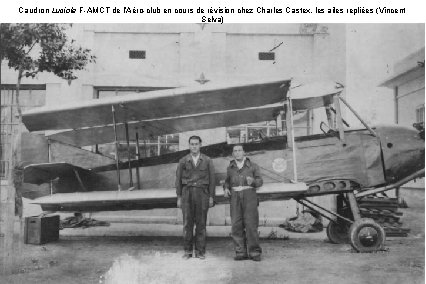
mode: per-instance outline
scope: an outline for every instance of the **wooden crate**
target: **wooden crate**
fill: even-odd
[[[44,244],[50,242],[59,240],[59,227],[60,219],[59,215],[53,215],[51,216],[44,216],[40,217],[38,216],[26,217],[25,220],[24,243],[28,244]]]

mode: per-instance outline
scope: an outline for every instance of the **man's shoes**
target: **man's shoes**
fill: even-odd
[[[258,262],[261,261],[261,256],[260,255],[256,255],[256,256],[251,257],[251,260]]]
[[[191,258],[192,258],[192,254],[186,253],[181,257],[186,260],[187,260]]]
[[[235,261],[247,260],[248,258],[248,256],[246,255],[236,255],[234,258]]]
[[[201,259],[199,260],[203,260],[207,257],[204,256],[206,255],[201,253],[197,253],[196,252],[195,257]]]

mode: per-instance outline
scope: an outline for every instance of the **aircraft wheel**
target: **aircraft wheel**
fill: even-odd
[[[331,243],[338,244],[346,244],[350,242],[349,235],[349,227],[346,223],[340,222],[334,222],[330,221],[328,225],[326,230],[327,236],[329,239]]]
[[[377,223],[373,219],[365,218],[361,218],[353,223],[350,227],[349,232],[350,242],[353,248],[359,252],[372,252],[383,249],[386,237],[384,229]]]

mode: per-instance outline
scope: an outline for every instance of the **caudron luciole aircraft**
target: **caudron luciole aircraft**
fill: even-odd
[[[246,153],[261,166],[264,178],[264,186],[257,190],[260,201],[293,199],[330,220],[327,230],[327,234],[332,243],[350,243],[355,249],[362,252],[374,251],[383,248],[386,236],[383,227],[374,220],[361,215],[358,203],[364,198],[399,186],[413,179],[424,175],[424,134],[417,130],[399,126],[384,126],[370,127],[345,100],[341,94],[343,86],[334,82],[327,82],[319,84],[296,85],[290,80],[276,80],[265,82],[253,82],[246,84],[208,85],[160,90],[82,102],[65,106],[32,109],[23,114],[23,122],[29,131],[56,130],[46,138],[29,133],[23,137],[24,182],[22,188],[23,196],[36,193],[37,197],[32,203],[40,204],[44,211],[86,212],[120,210],[140,210],[156,208],[172,208],[176,206],[176,196],[173,188],[177,163],[189,151],[181,151],[140,159],[139,140],[160,135],[258,122],[276,119],[278,114],[285,118],[283,135],[245,144]],[[219,184],[224,181],[226,168],[231,158],[232,146],[224,142],[203,147],[201,151],[213,159],[216,172],[217,191],[216,204],[228,203]],[[295,137],[295,113],[301,111],[324,108],[328,122],[321,122],[320,128],[324,133]],[[126,141],[128,148],[130,136],[136,141],[136,158],[121,162],[118,151],[118,141]],[[80,147],[101,144],[115,141],[115,159],[85,150]],[[310,197],[336,194],[336,211],[326,208],[312,201]],[[342,117],[343,105],[356,116],[365,128],[352,130]],[[44,191],[38,185],[45,184]]]

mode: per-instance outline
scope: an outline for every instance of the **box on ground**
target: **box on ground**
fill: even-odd
[[[52,215],[50,216],[34,216],[25,218],[25,222],[24,241],[27,244],[42,244],[59,240],[59,227],[60,219],[59,215]]]

